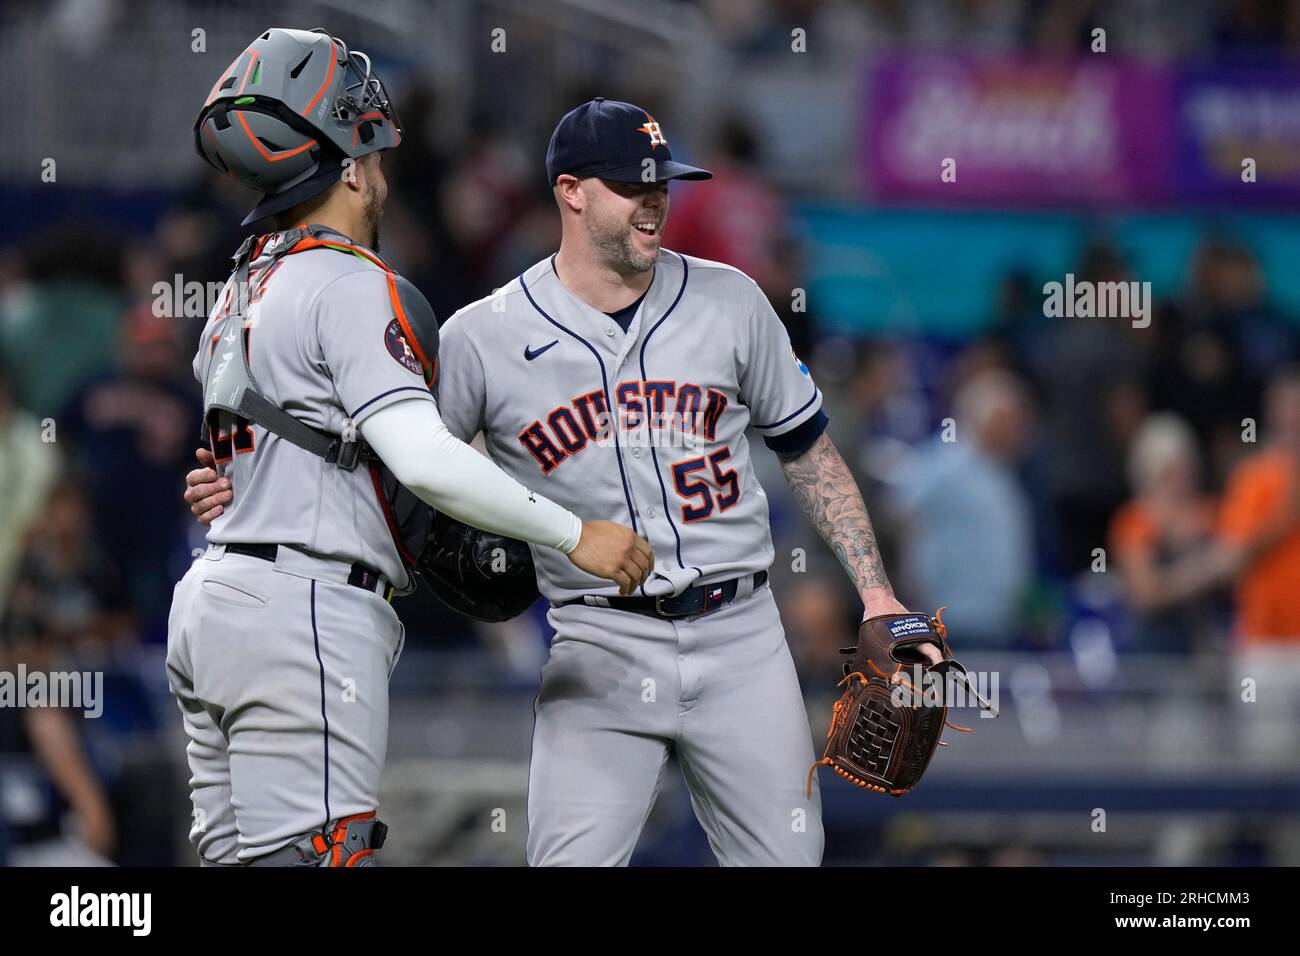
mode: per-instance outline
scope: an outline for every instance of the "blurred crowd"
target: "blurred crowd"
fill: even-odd
[[[1069,650],[1078,623],[1101,621],[1116,652],[1237,657],[1246,674],[1296,677],[1300,644],[1300,410],[1300,323],[1272,309],[1260,266],[1246,247],[1209,236],[1187,265],[1187,288],[1177,300],[1159,303],[1149,329],[1121,319],[1044,318],[1040,276],[1007,275],[984,335],[956,346],[901,339],[854,343],[826,339],[813,348],[811,363],[828,394],[832,433],[857,469],[903,601],[925,610],[944,605],[962,647]],[[804,649],[806,666],[834,651],[818,635],[850,625],[858,607],[829,561],[817,574],[786,575],[795,597],[785,603],[797,649]],[[789,508],[778,479],[765,483],[773,493],[778,555],[816,542]],[[1116,250],[1094,244],[1074,270],[1080,281],[1126,281],[1134,278]],[[835,355],[848,346],[857,358],[846,367]],[[1285,714],[1293,740],[1295,700]]]
[[[1041,284],[1056,277],[1013,272],[1003,277],[983,334],[958,344],[895,336],[850,341],[818,329],[816,301],[791,295],[808,284],[796,200],[772,185],[753,128],[729,116],[694,158],[717,175],[711,183],[674,185],[666,247],[741,267],[763,287],[825,392],[832,436],[859,477],[900,598],[921,610],[945,605],[958,648],[1068,651],[1080,622],[1100,622],[1116,652],[1233,659],[1240,671],[1292,696],[1262,717],[1260,739],[1292,746],[1300,660],[1300,317],[1278,311],[1252,249],[1209,230],[1188,262],[1182,293],[1158,304],[1149,329],[1114,319],[1045,319]],[[111,223],[85,219],[35,225],[27,241],[0,251],[0,666],[91,669],[107,674],[103,719],[75,722],[61,711],[0,709],[0,860],[172,863],[184,803],[166,736],[176,716],[166,696],[160,659],[172,589],[203,540],[179,493],[199,440],[200,408],[189,361],[203,318],[159,315],[157,283],[223,281],[251,196],[228,180],[202,175],[196,158],[194,186],[168,199],[145,233],[119,234]],[[505,110],[482,113],[467,139],[452,144],[419,134],[419,120],[438,109],[430,91],[413,87],[402,100],[413,134],[384,164],[391,185],[380,253],[424,291],[440,317],[491,291],[558,247],[558,220],[536,156],[522,148]],[[744,56],[789,43],[789,24],[826,17],[847,44],[859,33],[973,47],[1078,47],[1094,10],[1180,28],[1130,31],[1146,52],[1295,47],[1300,41],[1300,3],[1111,4],[1060,0],[718,3],[701,2],[723,45]],[[842,573],[787,493],[774,457],[755,451],[770,500],[777,558],[772,577],[802,676],[821,685],[862,610]],[[425,593],[403,602],[410,645],[482,653],[509,681],[534,681],[547,636],[540,614],[519,627],[474,629]],[[1116,247],[1093,242],[1073,270],[1080,281],[1140,279]],[[1173,20],[1148,11],[1188,8]]]

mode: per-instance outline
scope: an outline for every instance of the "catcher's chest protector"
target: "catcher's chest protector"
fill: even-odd
[[[408,569],[413,569],[431,534],[433,510],[404,486],[356,434],[333,435],[303,423],[266,398],[249,366],[246,315],[250,297],[249,276],[251,262],[264,252],[272,253],[262,272],[284,256],[314,248],[326,248],[364,258],[383,269],[388,278],[390,300],[405,343],[423,369],[426,383],[434,388],[437,374],[438,326],[431,307],[417,289],[370,252],[341,241],[325,238],[331,231],[313,224],[256,239],[250,235],[236,254],[235,284],[230,308],[219,330],[205,371],[203,440],[208,442],[218,462],[224,460],[217,446],[239,435],[251,422],[347,471],[365,461],[397,550]],[[410,575],[411,586],[399,594],[414,590],[415,575]]]

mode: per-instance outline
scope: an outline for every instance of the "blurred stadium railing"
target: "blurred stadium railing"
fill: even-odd
[[[949,734],[922,787],[901,799],[865,794],[826,772],[820,776],[828,838],[827,863],[930,864],[958,861],[1160,865],[1295,863],[1300,846],[1300,784],[1292,741],[1270,742],[1228,702],[1240,690],[1231,669],[1164,655],[1131,655],[1118,660],[1082,641],[1077,652],[1031,655],[985,652],[962,655],[970,670],[999,675],[1001,717],[981,720],[974,709],[953,710],[949,719],[974,731]],[[384,778],[384,807],[406,837],[391,858],[405,864],[522,864],[533,693],[501,684],[499,673],[480,656],[419,653],[405,656],[395,680],[389,767]],[[635,861],[708,863],[709,854],[679,779],[671,773]],[[809,693],[810,728],[816,741],[825,733],[833,697]]]

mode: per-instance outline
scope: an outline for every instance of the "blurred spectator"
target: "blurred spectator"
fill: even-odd
[[[116,841],[116,827],[106,792],[88,760],[79,732],[79,713],[51,706],[34,707],[0,707],[0,826],[8,831],[7,866],[105,866]],[[0,670],[13,672],[21,662],[30,671],[52,671],[58,656],[35,634],[0,636]]]
[[[536,186],[532,191],[531,204],[521,214],[496,248],[487,268],[486,276],[492,288],[500,287],[535,263],[551,255],[559,247],[561,225],[556,213],[554,196],[542,177],[538,177]]]
[[[70,438],[74,459],[86,475],[95,475],[90,489],[95,537],[124,577],[129,599],[145,625],[162,634],[174,584],[169,562],[192,518],[176,496],[198,438],[201,415],[200,394],[178,348],[175,319],[154,316],[146,303],[128,313],[120,327],[117,371],[93,378],[78,389],[59,419],[60,436]]]
[[[0,491],[4,496],[5,505],[0,510],[0,619],[3,615],[13,576],[22,552],[28,531],[44,504],[45,498],[60,469],[60,456],[54,444],[42,440],[41,424],[15,405],[11,385],[2,361],[0,361]]]
[[[1206,440],[1215,479],[1221,479],[1239,455],[1241,419],[1258,417],[1262,383],[1299,356],[1300,331],[1269,303],[1262,270],[1253,254],[1242,246],[1221,240],[1204,242],[1190,263],[1190,287],[1182,303],[1157,315],[1152,370],[1153,401],[1161,407],[1181,412]]]
[[[1265,449],[1245,459],[1233,472],[1224,496],[1220,532],[1239,572],[1237,576],[1237,633],[1249,644],[1284,644],[1300,652],[1300,560],[1300,368],[1291,368],[1275,377],[1268,391],[1265,420],[1269,441]]]
[[[856,643],[856,627],[862,616],[862,605],[842,583],[847,581],[841,568],[831,562],[813,559],[808,573],[779,575],[782,582],[778,593],[786,635],[799,674],[812,688],[824,689],[824,678],[837,672],[843,660],[837,649]]]
[[[43,670],[58,667],[93,673],[100,683],[97,720],[77,720],[77,712],[42,709],[17,711],[0,732],[8,751],[4,786],[16,788],[21,819],[9,821],[18,834],[11,862],[27,859],[39,864],[91,865],[107,854],[121,864],[171,865],[174,861],[173,765],[162,738],[153,696],[143,674],[158,671],[161,662],[140,652],[120,572],[94,539],[89,500],[78,486],[66,480],[55,487],[36,526],[17,573],[8,610],[0,626],[0,654],[10,647],[9,659]],[[64,802],[72,809],[81,837],[63,831],[59,820]],[[114,819],[130,832],[134,839],[113,847]],[[0,723],[8,711],[0,707]]]
[[[990,330],[988,338],[990,347],[996,348],[1011,366],[1024,375],[1032,377],[1035,370],[1044,367],[1049,359],[1053,327],[1044,321],[1042,288],[1025,268],[1016,267],[1005,272],[998,280]]]
[[[239,224],[248,210],[247,191],[230,177],[201,175],[180,194],[158,220],[150,245],[134,246],[129,250],[128,275],[136,265],[129,259],[138,256],[161,260],[147,284],[160,280],[171,282],[178,273],[184,281],[224,281],[231,271],[231,258],[250,229]],[[137,281],[131,291],[140,294],[147,291]]]
[[[71,224],[51,231],[37,243],[27,265],[27,282],[11,289],[0,307],[0,346],[8,356],[17,402],[39,417],[53,416],[63,408],[73,389],[87,377],[109,370],[113,366],[116,329],[121,310],[122,269],[119,252],[113,240],[97,230]]]
[[[0,709],[0,813],[8,831],[7,866],[106,866],[116,838],[116,829],[107,797],[88,764],[77,736],[74,718],[59,708]],[[72,815],[69,827],[65,827],[62,818],[65,806]]]
[[[1046,476],[1058,541],[1060,569],[1070,575],[1089,568],[1094,549],[1104,545],[1104,532],[1114,511],[1126,497],[1124,452],[1146,412],[1143,363],[1133,340],[1150,329],[1134,329],[1125,318],[1050,318],[1049,345],[1034,373],[1039,390],[1045,399]],[[1076,279],[1100,283],[1131,280],[1128,268],[1117,252],[1101,244],[1086,249]]]
[[[1030,404],[1023,382],[1004,370],[978,372],[957,394],[954,405],[956,441],[935,440],[919,454],[899,483],[899,498],[908,520],[901,542],[910,604],[931,610],[945,604],[965,646],[1006,647],[1017,637],[1018,615],[1033,573],[1032,533],[1028,498],[1016,475],[1014,464],[1022,448],[1030,422]]]
[[[1241,642],[1231,693],[1236,697],[1248,686],[1254,690],[1244,701],[1242,750],[1259,760],[1285,760],[1288,766],[1297,765],[1296,728],[1300,721],[1300,610],[1296,598],[1300,588],[1300,368],[1291,368],[1275,377],[1267,393],[1266,408],[1269,443],[1265,449],[1245,459],[1232,474],[1224,498],[1220,532],[1236,575],[1237,617],[1236,632]]]
[[[1137,648],[1144,651],[1178,653],[1209,648],[1221,631],[1221,617],[1209,592],[1218,581],[1212,555],[1216,502],[1200,490],[1199,460],[1195,436],[1185,422],[1171,413],[1158,413],[1146,419],[1130,453],[1129,472],[1135,496],[1118,510],[1111,524],[1109,537],[1113,560],[1123,580],[1127,602],[1134,613]]]
[[[438,197],[440,220],[446,224],[447,232],[440,250],[441,254],[458,256],[471,284],[471,300],[486,294],[510,277],[490,274],[493,260],[499,246],[506,241],[514,224],[531,207],[532,185],[539,175],[535,158],[529,157],[512,141],[486,124],[459,154],[446,178],[442,182]]]
[[[470,280],[466,252],[457,245],[440,199],[459,152],[438,138],[437,101],[432,88],[416,83],[402,98],[401,116],[409,121],[409,135],[404,135],[402,147],[385,156],[384,164],[389,183],[389,199],[381,230],[382,254],[426,295],[440,320],[474,300],[476,288]]]
[[[893,457],[887,446],[909,445],[924,439],[932,427],[930,411],[913,356],[904,344],[887,341],[872,341],[860,345],[855,351],[855,362],[842,400],[844,405],[828,412],[831,419],[830,430],[835,440],[860,453],[857,464],[876,478],[884,471],[881,459]],[[818,368],[824,355],[818,350]]]
[[[1254,382],[1262,382],[1295,359],[1300,330],[1282,316],[1269,300],[1263,272],[1255,255],[1244,246],[1226,241],[1211,241],[1198,250],[1193,263],[1193,288],[1186,305],[1190,327],[1220,331],[1229,336],[1241,358],[1247,377]]]
[[[1236,344],[1223,328],[1194,327],[1184,309],[1175,304],[1162,304],[1156,311],[1151,328],[1149,388],[1153,407],[1175,412],[1183,418],[1204,443],[1209,456],[1209,474],[1212,487],[1220,487],[1227,471],[1241,454],[1240,432],[1242,418],[1258,415],[1258,387],[1249,379]]]
[[[715,175],[709,183],[674,186],[664,245],[674,251],[729,264],[751,276],[778,309],[791,299],[788,262],[781,261],[787,250],[791,227],[787,206],[779,191],[758,171],[760,162],[758,138],[744,121],[734,115],[721,121],[718,146],[703,164]]]
[[[90,505],[82,489],[65,479],[52,490],[16,572],[5,617],[0,626],[7,641],[40,646],[53,653],[71,648],[83,641],[94,643],[114,640],[124,632],[129,609],[120,572],[94,540]]]

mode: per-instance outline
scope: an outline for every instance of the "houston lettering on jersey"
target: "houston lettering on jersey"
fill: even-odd
[[[616,405],[619,443],[630,446],[639,444],[695,448],[706,442],[714,442],[718,422],[728,403],[726,395],[718,389],[668,380],[630,380],[619,383],[613,390]],[[604,444],[612,442],[611,417],[604,390],[598,389],[573,398],[569,405],[561,405],[533,422],[518,435],[519,440],[537,462],[543,474],[549,474],[563,462],[584,450],[589,443]]]

